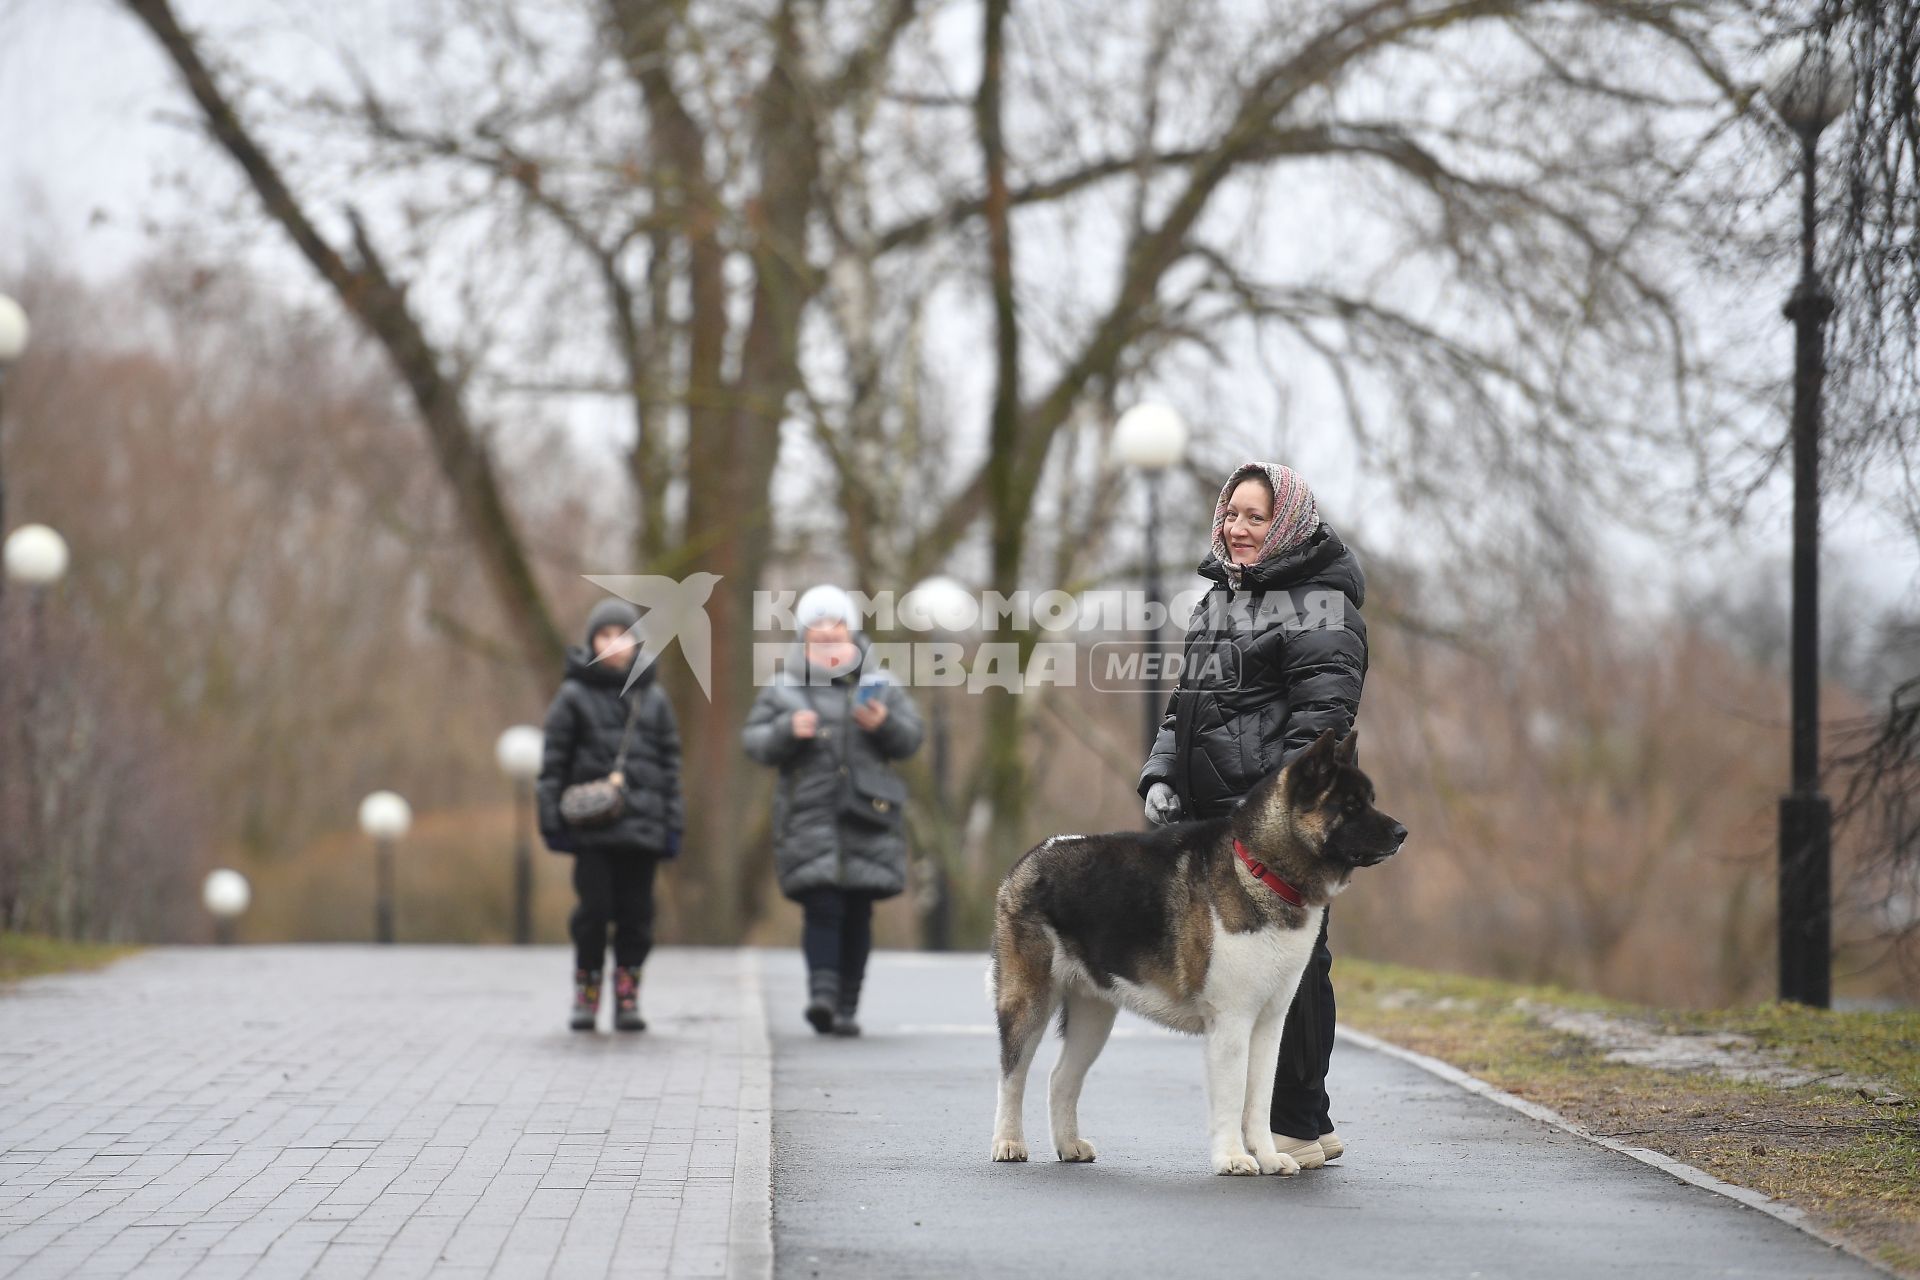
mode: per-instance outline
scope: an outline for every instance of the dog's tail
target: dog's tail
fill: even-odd
[[[993,961],[989,971],[995,1019],[1000,1039],[1003,1075],[1011,1072],[1027,1059],[1043,1035],[1054,1007],[1051,946],[1041,928],[1020,914],[1017,887],[1003,884],[998,898],[993,939]]]
[[[1002,882],[995,894],[995,913],[989,948],[989,964],[986,976],[986,993],[990,1007],[997,1007],[1001,985],[1003,944],[1009,941],[1010,928],[1009,917],[1014,908],[1010,880]]]

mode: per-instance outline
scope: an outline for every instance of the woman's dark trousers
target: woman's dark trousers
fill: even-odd
[[[590,850],[574,854],[573,884],[579,901],[570,920],[570,932],[576,949],[576,968],[592,971],[604,969],[610,927],[613,934],[614,963],[622,968],[642,965],[651,949],[654,914],[654,880],[657,861],[655,855],[637,850],[600,851]]]
[[[1328,945],[1327,922],[1330,912],[1323,917],[1319,938],[1285,1020],[1270,1115],[1271,1132],[1293,1138],[1311,1140],[1334,1130],[1326,1086],[1335,1035],[1335,1002],[1330,976],[1332,958]]]
[[[874,898],[870,894],[824,887],[804,891],[798,896],[804,912],[803,949],[810,974],[829,970],[839,974],[842,990],[859,991],[872,945],[872,914]]]

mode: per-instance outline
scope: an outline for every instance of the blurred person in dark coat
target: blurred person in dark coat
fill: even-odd
[[[549,849],[574,857],[573,884],[578,899],[569,924],[575,950],[574,992],[569,1024],[577,1031],[595,1027],[610,933],[615,967],[615,1028],[632,1032],[646,1029],[638,1007],[641,970],[652,944],[655,874],[659,861],[677,856],[685,826],[680,743],[673,707],[650,665],[627,687],[639,649],[635,606],[615,598],[596,603],[587,619],[584,645],[567,649],[564,679],[546,714],[543,766],[536,791],[540,832]],[[569,786],[609,778],[619,763],[622,809],[610,823],[589,827],[572,826],[561,814],[561,795]]]

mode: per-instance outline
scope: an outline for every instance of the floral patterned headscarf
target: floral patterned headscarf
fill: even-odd
[[[1227,570],[1231,582],[1238,587],[1242,567],[1234,562],[1225,541],[1224,526],[1233,492],[1239,484],[1251,477],[1264,478],[1273,495],[1272,519],[1255,564],[1298,546],[1310,539],[1320,524],[1316,500],[1306,482],[1292,469],[1281,464],[1248,461],[1235,468],[1221,490],[1212,524],[1211,550]]]

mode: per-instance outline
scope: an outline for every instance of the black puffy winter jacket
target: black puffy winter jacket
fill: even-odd
[[[584,850],[639,851],[665,856],[675,855],[684,825],[684,805],[680,782],[681,752],[675,717],[667,694],[655,683],[653,669],[642,672],[630,692],[621,693],[629,671],[609,664],[592,664],[584,647],[567,650],[566,675],[546,716],[543,766],[537,785],[538,821],[543,840],[555,851],[572,853]],[[630,707],[637,710],[624,764],[626,807],[611,825],[589,829],[571,828],[559,815],[559,797],[566,786],[603,778],[612,772]]]
[[[1305,544],[1242,570],[1241,589],[1231,588],[1226,567],[1211,554],[1198,570],[1217,584],[1197,606],[1188,626],[1180,678],[1137,787],[1143,797],[1155,782],[1168,782],[1180,796],[1186,817],[1211,817],[1227,810],[1255,785],[1330,728],[1344,736],[1357,715],[1367,664],[1367,633],[1361,613],[1366,585],[1358,561],[1330,526],[1322,524]]]

